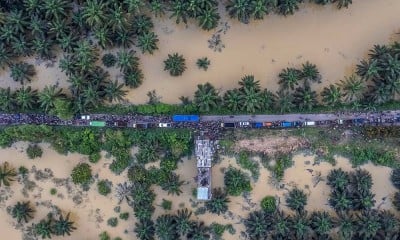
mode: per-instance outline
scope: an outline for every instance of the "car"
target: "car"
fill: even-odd
[[[250,127],[250,122],[239,122],[239,127]]]
[[[316,122],[314,121],[307,121],[306,124],[306,126],[315,126],[316,124]]]
[[[171,123],[160,123],[159,122],[158,127],[163,128],[167,128],[171,127]]]
[[[221,123],[221,127],[226,128],[234,128],[235,127],[235,123],[231,122],[227,122],[229,123]]]
[[[268,127],[269,128],[273,126],[273,123],[271,122],[264,122],[263,125],[264,127]]]
[[[90,115],[81,115],[81,119],[84,120],[90,120]]]

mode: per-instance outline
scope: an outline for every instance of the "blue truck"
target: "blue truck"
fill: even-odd
[[[263,127],[263,123],[261,122],[253,122],[252,125],[253,128],[262,128]]]
[[[291,122],[282,122],[281,125],[282,126],[280,127],[287,128],[293,127],[293,123]]]
[[[199,122],[200,118],[199,115],[173,115],[172,118],[173,121],[176,122]]]

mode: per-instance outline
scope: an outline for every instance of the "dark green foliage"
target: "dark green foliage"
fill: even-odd
[[[162,199],[161,207],[165,210],[171,210],[172,206],[172,202],[168,200],[164,199]]]
[[[278,0],[277,8],[277,12],[280,14],[285,16],[292,15],[298,10],[299,10],[299,4],[303,2],[303,0]]]
[[[15,178],[17,175],[14,168],[12,166],[11,168],[9,164],[6,160],[0,167],[0,188],[2,185],[6,186],[10,186],[11,182],[12,182],[16,179]]]
[[[304,210],[305,205],[307,205],[307,197],[303,190],[297,188],[293,188],[295,189],[290,190],[286,198],[286,202],[288,207],[292,210],[298,212],[303,212]]]
[[[190,231],[188,232],[187,237],[189,239],[207,240],[210,239],[210,235],[209,232],[210,228],[203,223],[205,222],[194,222],[192,227]]]
[[[176,229],[177,233],[181,236],[183,236],[190,232],[193,226],[192,222],[190,219],[190,218],[192,214],[193,213],[186,208],[184,209],[180,209],[177,211],[176,222]]]
[[[400,169],[394,169],[393,171],[392,169],[391,177],[391,181],[396,188],[399,189],[400,189]]]
[[[110,240],[110,237],[106,231],[105,231],[100,234],[99,235],[100,240]]]
[[[77,229],[72,225],[75,223],[69,220],[70,213],[68,213],[64,219],[63,215],[60,215],[58,219],[54,220],[52,227],[54,234],[58,236],[64,236],[66,233],[69,237],[71,233],[72,232]]]
[[[137,40],[138,42],[137,46],[141,49],[142,53],[148,53],[153,54],[154,51],[158,49],[157,44],[159,41],[158,36],[153,32],[148,32],[146,33],[141,34],[143,35],[139,35]]]
[[[272,222],[268,214],[267,214],[263,211],[255,211],[250,213],[248,217],[245,219],[244,224],[246,228],[246,231],[249,235],[250,239],[254,240],[261,239],[265,239],[269,230],[270,230]]]
[[[334,226],[332,219],[328,212],[313,212],[310,217],[311,227],[317,236],[322,237],[324,236],[327,237]]]
[[[228,167],[230,168],[225,172],[224,181],[225,186],[228,194],[230,195],[237,196],[243,193],[244,192],[250,192],[252,189],[249,177],[243,172],[242,171],[232,167]]]
[[[227,194],[223,189],[219,188],[214,188],[212,191],[212,196],[211,200],[207,201],[205,205],[208,211],[219,215],[225,213],[228,209],[228,204],[230,201],[228,197],[227,198]]]
[[[106,180],[102,180],[97,183],[98,192],[102,195],[106,196],[111,192],[111,188],[112,184],[110,181]]]
[[[51,219],[46,219],[48,220],[42,219],[38,224],[34,225],[34,229],[35,233],[41,237],[42,239],[46,239],[47,238],[51,239],[53,232],[51,225]]]
[[[300,70],[293,68],[285,68],[287,69],[283,69],[279,74],[279,83],[281,88],[284,89],[289,89],[294,90],[295,86],[297,86],[299,81],[300,81],[302,76],[302,72]]]
[[[39,146],[35,144],[34,145],[30,144],[26,150],[26,152],[28,156],[30,159],[39,158],[41,157],[43,152],[40,146]]]
[[[197,85],[197,89],[194,96],[194,104],[196,105],[200,112],[208,112],[211,110],[216,109],[220,100],[218,93],[214,86],[208,82],[206,83]]]
[[[196,62],[196,64],[199,69],[204,69],[202,70],[207,71],[209,66],[211,62],[210,61],[207,57],[202,57],[204,58],[199,58]]]
[[[221,238],[223,234],[227,228],[225,225],[219,224],[215,222],[213,222],[210,226],[212,234],[215,239],[221,239]]]
[[[334,169],[330,171],[327,177],[327,184],[333,188],[334,189],[342,191],[347,187],[350,181],[350,178],[348,173],[343,171],[340,167],[339,169]]]
[[[376,210],[372,210],[370,211],[365,211],[357,216],[357,228],[356,235],[357,235],[359,239],[371,239],[377,236],[378,232],[381,227],[378,214]]]
[[[186,69],[185,59],[184,59],[183,55],[179,55],[178,53],[173,53],[175,54],[168,54],[168,58],[164,61],[164,70],[169,72],[171,76],[180,76]]]
[[[72,180],[75,184],[88,184],[92,177],[92,171],[90,165],[89,165],[85,163],[81,163],[74,167],[71,174]]]
[[[156,220],[155,229],[155,233],[160,240],[164,240],[177,239],[178,237],[176,230],[176,217],[169,215],[160,215]]]
[[[52,195],[56,195],[57,193],[57,189],[53,188],[50,189],[50,194]]]
[[[27,202],[18,202],[12,207],[11,212],[12,217],[16,219],[19,224],[23,219],[26,224],[31,218],[33,218],[32,213],[33,215],[34,211],[30,206],[30,202],[29,201]]]
[[[10,67],[10,77],[14,79],[13,80],[22,83],[20,84],[24,84],[25,81],[30,82],[32,77],[36,74],[34,67],[32,64],[30,64],[22,62],[17,62],[19,63],[11,64]]]
[[[89,155],[89,161],[92,163],[96,163],[101,159],[101,155],[100,152],[96,152]]]
[[[149,181],[147,171],[143,166],[139,165],[132,165],[128,170],[128,178],[131,182],[136,183],[148,183]]]
[[[117,61],[117,59],[114,54],[108,53],[103,55],[102,59],[101,59],[104,66],[109,68],[115,66],[115,65]]]
[[[250,155],[248,152],[242,151],[236,156],[236,160],[239,166],[250,171],[252,175],[253,179],[257,180],[259,176],[259,165],[257,161],[252,160]]]
[[[323,91],[321,92],[322,100],[325,104],[327,106],[333,107],[338,106],[342,103],[342,99],[341,101],[343,95],[341,91],[341,88],[332,84],[328,86],[330,87],[324,87]]]
[[[107,225],[111,226],[112,227],[116,227],[118,224],[118,218],[114,217],[110,218],[107,220]]]
[[[178,175],[174,173],[170,173],[165,181],[161,182],[160,185],[163,190],[168,192],[168,194],[177,195],[179,196],[182,191],[181,189],[180,189],[184,182],[179,180],[179,175]]]
[[[276,203],[276,198],[272,196],[265,196],[261,201],[260,205],[263,210],[267,213],[273,213],[275,212],[277,208]]]
[[[302,240],[310,239],[312,232],[311,226],[310,225],[310,221],[306,213],[298,213],[293,217],[292,222],[291,228],[293,235],[294,233],[294,239],[304,239]]]
[[[396,209],[396,210],[400,211],[400,193],[399,191],[395,193],[393,197],[392,202],[394,206]]]
[[[154,239],[155,230],[153,221],[149,219],[145,219],[147,220],[140,220],[140,221],[135,223],[135,226],[134,231],[137,237],[141,240],[150,240]]]
[[[352,239],[356,232],[356,221],[353,216],[354,215],[339,213],[338,216],[339,214],[338,224],[337,224],[339,228],[338,231],[338,235],[343,239]]]
[[[22,166],[21,165],[18,169],[18,174],[22,176],[23,177],[25,177],[29,172],[29,171],[26,167]]]
[[[154,25],[153,24],[151,18],[145,15],[139,15],[134,17],[132,25],[132,28],[135,33],[140,36],[146,33],[150,32]]]

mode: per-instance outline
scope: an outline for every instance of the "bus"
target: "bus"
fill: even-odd
[[[92,121],[88,124],[91,126],[98,127],[104,127],[106,126],[106,122],[104,121]]]

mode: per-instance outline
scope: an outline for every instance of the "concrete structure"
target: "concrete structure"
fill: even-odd
[[[200,200],[206,201],[211,199],[211,166],[215,151],[214,142],[208,139],[203,139],[202,140],[200,136],[195,142],[195,151],[197,162],[197,167],[198,171],[197,178],[197,199]]]

